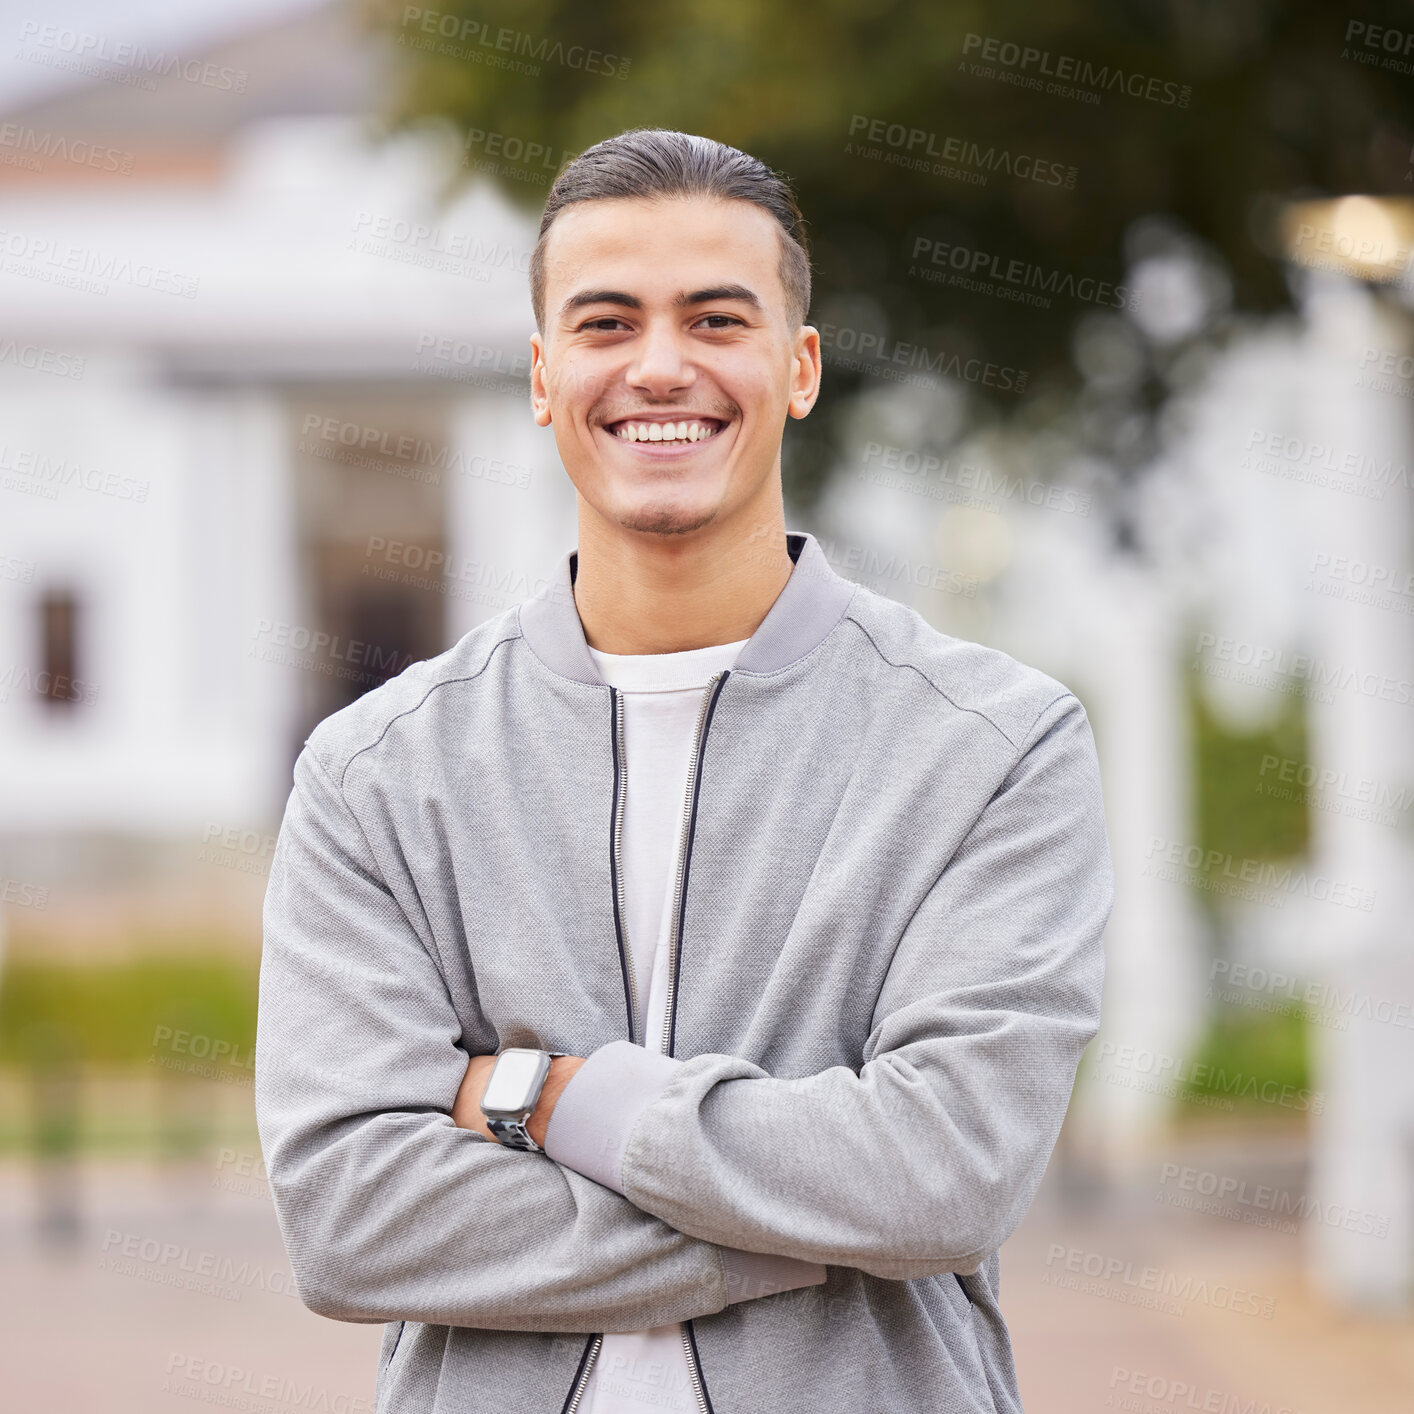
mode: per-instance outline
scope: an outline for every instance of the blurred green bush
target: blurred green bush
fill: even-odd
[[[244,1135],[253,1129],[253,1072],[259,963],[216,954],[192,957],[156,955],[101,962],[52,961],[23,952],[8,959],[0,977],[0,1152],[21,1152],[58,1160],[88,1152],[137,1152],[175,1158],[195,1155],[234,1126]]]
[[[217,1039],[245,1058],[254,1052],[259,965],[222,957],[140,957],[123,961],[74,964],[22,956],[8,960],[0,977],[0,1066],[33,1067],[66,1058],[82,1066],[149,1064],[163,1047],[163,1029]]]
[[[1182,1098],[1190,1103],[1202,1097],[1231,1100],[1232,1112],[1273,1116],[1307,1114],[1318,1108],[1321,1100],[1312,1091],[1308,1017],[1299,1006],[1264,1014],[1231,1007],[1215,1011],[1184,1078]]]

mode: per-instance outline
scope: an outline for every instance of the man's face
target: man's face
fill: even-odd
[[[767,211],[747,201],[707,198],[593,200],[566,207],[546,240],[545,333],[532,335],[532,404],[538,425],[553,425],[560,458],[581,497],[610,525],[656,535],[684,535],[738,513],[750,516],[778,500],[779,456],[785,416],[805,417],[816,399],[820,376],[819,335],[812,327],[790,325],[780,273],[780,227]]]

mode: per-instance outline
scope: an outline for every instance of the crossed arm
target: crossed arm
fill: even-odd
[[[309,747],[298,760],[266,894],[255,1075],[256,1116],[279,1225],[301,1298],[312,1310],[336,1320],[369,1323],[403,1320],[442,1325],[545,1332],[635,1331],[718,1312],[730,1303],[783,1290],[758,1254],[687,1236],[606,1187],[544,1157],[476,1141],[452,1117],[466,1112],[468,1057],[459,1044],[463,1030],[415,899],[396,896],[341,790]]]
[[[400,1319],[519,1330],[636,1330],[721,1310],[731,1299],[728,1262],[760,1254],[807,1264],[850,1266],[888,1280],[976,1270],[1018,1223],[1039,1182],[1064,1114],[1079,1057],[1098,1025],[1102,931],[1114,896],[1092,740],[1080,703],[1067,696],[1042,713],[1005,779],[899,938],[858,1071],[839,1065],[807,1078],[779,1079],[740,1057],[706,1054],[679,1061],[621,1040],[557,1063],[530,1127],[550,1158],[468,1140],[492,1059],[459,1050],[460,1027],[415,899],[396,897],[338,787],[308,751],[301,756],[267,891],[256,1085],[257,1115],[277,1210],[301,1293],[314,1310],[349,1321]],[[327,1055],[357,1057],[352,1074],[330,1073]]]

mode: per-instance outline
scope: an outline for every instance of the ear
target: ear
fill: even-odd
[[[546,387],[543,339],[538,331],[531,334],[529,340],[532,351],[532,362],[530,371],[531,399],[534,419],[537,425],[543,427],[548,426],[552,421]]]
[[[817,400],[821,385],[822,367],[819,333],[814,326],[802,324],[798,329],[793,342],[792,357],[792,371],[788,409],[790,416],[800,420],[808,415]]]

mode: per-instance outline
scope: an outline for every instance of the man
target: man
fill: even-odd
[[[779,471],[784,419],[808,415],[821,382],[803,223],[787,186],[754,158],[698,136],[639,129],[589,148],[551,190],[532,267],[532,402],[578,492],[578,546],[561,560],[552,592],[508,611],[319,724],[299,758],[267,890],[257,1058],[257,1113],[278,1216],[303,1300],[332,1319],[387,1323],[378,1378],[379,1411],[589,1414],[671,1408],[727,1414],[1019,1410],[1009,1339],[998,1307],[999,1248],[1031,1201],[1059,1131],[1082,1050],[1096,1032],[1112,882],[1093,741],[1082,705],[1061,683],[998,652],[936,632],[914,612],[837,576],[811,535],[786,532]]]

